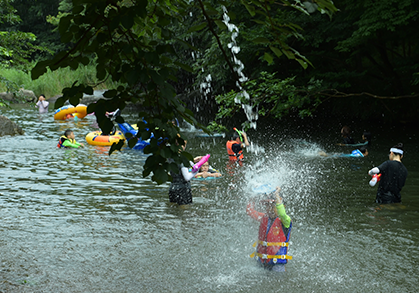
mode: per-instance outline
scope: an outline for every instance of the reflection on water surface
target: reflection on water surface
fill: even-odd
[[[108,157],[106,148],[87,145],[86,149],[64,150],[56,148],[58,138],[68,127],[74,130],[78,141],[84,142],[84,136],[95,128],[94,118],[90,116],[77,122],[54,121],[51,113],[40,117],[35,109],[23,107],[8,110],[2,109],[4,115],[17,122],[26,131],[24,136],[0,137],[0,210],[0,292],[241,292],[286,290],[290,292],[413,292],[417,286],[419,257],[418,241],[418,159],[417,138],[414,133],[404,140],[409,155],[403,160],[409,171],[408,183],[403,190],[403,204],[378,206],[374,202],[376,189],[368,185],[367,170],[385,160],[388,147],[395,143],[379,133],[368,157],[364,159],[321,158],[316,155],[319,149],[334,150],[334,138],[313,134],[308,140],[306,134],[269,128],[250,135],[253,145],[251,152],[245,152],[247,160],[241,168],[228,163],[225,152],[225,139],[194,138],[193,133],[188,133],[188,151],[195,155],[211,153],[211,164],[225,175],[219,180],[193,181],[194,204],[183,210],[168,202],[168,184],[157,185],[141,175],[146,155],[127,149]],[[287,266],[287,273],[278,275],[259,268],[249,256],[253,251],[252,244],[257,236],[258,224],[246,216],[245,209],[252,185],[258,182],[268,182],[281,186],[287,201],[287,211],[294,223],[289,254],[294,257]]]

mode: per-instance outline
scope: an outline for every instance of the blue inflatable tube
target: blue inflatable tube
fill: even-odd
[[[132,135],[132,137],[136,137],[138,130],[134,129],[131,125],[125,122],[123,123],[118,123],[118,125],[121,131],[124,134],[125,138],[127,133],[131,133]],[[150,144],[149,142],[149,138],[148,140],[142,140],[142,139],[137,137],[138,139],[138,141],[132,149],[139,150],[143,150],[146,146]],[[154,137],[152,133],[150,138]],[[130,141],[128,140],[132,138],[127,138],[127,141]]]

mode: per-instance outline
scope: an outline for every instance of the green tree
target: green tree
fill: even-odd
[[[343,113],[357,113],[360,118],[381,118],[383,113],[390,114],[384,116],[394,119],[402,116],[413,120],[417,115],[418,100],[419,94],[418,81],[419,61],[418,40],[412,36],[416,34],[416,28],[419,24],[419,2],[411,0],[401,0],[365,1],[357,2],[345,0],[338,0],[334,3],[341,11],[334,16],[333,21],[328,21],[318,15],[306,16],[294,13],[289,14],[290,22],[302,23],[304,41],[297,40],[295,47],[311,61],[313,65],[303,72],[301,68],[288,64],[287,69],[287,74],[277,76],[284,79],[290,74],[297,77],[296,84],[302,86],[312,79],[321,80],[323,99],[327,100],[329,109],[338,110],[339,115]]]
[[[37,52],[46,51],[45,48],[35,45],[34,44],[36,37],[33,33],[16,30],[13,27],[21,23],[21,19],[17,13],[17,10],[10,4],[14,2],[10,0],[0,0],[0,67],[15,67],[23,70],[27,69],[31,55]],[[17,98],[19,98],[18,93],[20,86],[14,82],[7,79],[0,75],[0,82],[6,85],[9,92],[14,93]],[[8,105],[3,100],[0,100],[0,106]]]
[[[145,162],[143,176],[153,173],[152,180],[162,183],[170,179],[168,171],[178,171],[176,164],[182,163],[186,165],[192,158],[190,154],[178,151],[185,142],[178,134],[179,129],[170,122],[173,118],[181,118],[193,124],[203,128],[196,120],[191,112],[177,97],[174,85],[178,82],[176,77],[180,71],[194,72],[193,68],[182,62],[177,49],[181,46],[198,54],[198,49],[191,44],[186,37],[188,33],[206,31],[211,33],[229,69],[240,83],[233,65],[217,32],[227,26],[222,22],[223,6],[228,8],[231,2],[223,1],[154,1],[140,0],[136,1],[96,0],[73,0],[73,7],[69,14],[61,17],[58,28],[63,43],[71,43],[71,47],[56,54],[52,59],[38,62],[31,72],[34,79],[46,72],[48,67],[52,70],[68,66],[75,69],[81,64],[85,65],[95,60],[98,80],[111,79],[121,85],[117,88],[108,90],[104,95],[105,99],[89,106],[88,111],[95,112],[99,126],[105,131],[112,129],[112,123],[105,116],[105,111],[112,111],[118,108],[122,109],[130,102],[141,105],[138,135],[145,139],[154,134],[150,145],[144,149],[144,153],[151,154]],[[302,64],[308,60],[287,44],[287,40],[280,34],[291,34],[292,27],[283,25],[275,16],[285,7],[293,7],[303,12],[308,13],[300,1],[290,2],[285,0],[277,1],[255,1],[240,1],[251,18],[270,28],[270,33],[263,43],[272,50],[264,55],[265,60],[270,61],[282,54]],[[74,105],[78,104],[84,93],[92,93],[92,86],[74,83],[72,87],[63,90],[63,97],[57,101],[55,106],[58,107],[68,100]],[[331,13],[336,10],[330,0],[315,0],[319,11]],[[188,27],[190,15],[194,12],[193,18],[200,23]],[[121,146],[111,147],[111,152]],[[148,124],[142,121],[143,116]],[[131,139],[130,143],[136,142]]]
[[[39,50],[31,51],[29,55],[25,56],[26,60],[33,61],[38,59],[42,56],[48,56],[61,49],[63,49],[65,44],[61,44],[60,40],[60,36],[57,31],[53,31],[54,25],[48,23],[47,18],[50,15],[57,15],[59,4],[57,0],[13,0],[12,4],[15,10],[15,13],[19,16],[20,20],[19,22],[10,23],[4,28],[10,31],[30,32],[37,37],[30,41],[35,46],[43,47],[43,50]]]

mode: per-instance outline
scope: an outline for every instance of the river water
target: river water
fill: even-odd
[[[168,203],[168,184],[157,185],[148,178],[142,178],[142,165],[147,157],[140,152],[127,149],[107,156],[108,148],[87,145],[84,136],[95,129],[94,117],[88,117],[77,122],[53,121],[53,111],[41,116],[34,107],[16,106],[12,109],[0,109],[1,114],[18,123],[26,131],[24,136],[0,137],[0,292],[279,292],[405,292],[415,292],[419,282],[419,207],[418,188],[419,156],[417,132],[398,128],[373,129],[374,141],[368,157],[360,159],[318,157],[319,148],[328,152],[351,152],[333,145],[339,141],[340,126],[324,126],[311,129],[309,133],[297,127],[262,126],[248,134],[253,145],[244,152],[247,160],[241,167],[227,163],[224,138],[196,138],[188,128],[183,129],[188,141],[188,151],[195,156],[210,153],[212,166],[220,170],[224,175],[221,179],[192,181],[194,203],[184,210]],[[258,267],[249,256],[253,251],[252,244],[257,236],[258,224],[245,213],[247,201],[254,195],[249,191],[256,183],[269,183],[281,186],[287,202],[286,209],[293,221],[289,254],[293,256],[285,273],[273,273]],[[407,152],[403,161],[410,174],[402,191],[402,204],[380,206],[374,203],[376,187],[369,187],[367,171],[387,160],[389,148],[400,141],[405,143]],[[84,149],[56,149],[57,140],[67,128],[73,129],[77,140],[86,144]],[[129,123],[132,116],[122,114]]]

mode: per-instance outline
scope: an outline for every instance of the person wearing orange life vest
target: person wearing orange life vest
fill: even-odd
[[[270,193],[268,199],[261,202],[267,205],[267,209],[266,213],[262,213],[255,210],[255,200],[252,200],[248,203],[246,211],[248,215],[260,222],[257,244],[256,252],[251,255],[251,257],[256,256],[258,263],[266,269],[278,272],[284,272],[288,259],[292,259],[292,256],[287,255],[290,236],[291,232],[292,224],[291,218],[286,214],[283,199],[279,194],[281,188],[277,187],[275,191]]]
[[[234,132],[231,138],[231,140],[227,141],[226,146],[227,152],[229,156],[229,160],[234,161],[241,161],[244,159],[243,152],[243,148],[244,148],[250,145],[248,141],[246,133],[243,131],[238,130],[234,127]]]

